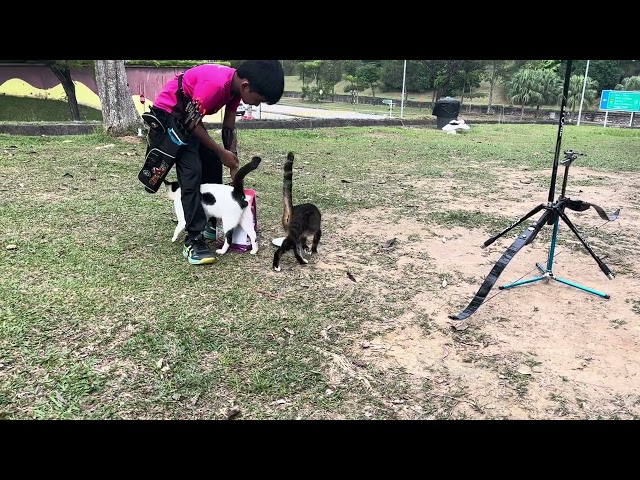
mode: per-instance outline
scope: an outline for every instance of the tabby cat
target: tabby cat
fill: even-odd
[[[303,257],[304,253],[316,253],[321,236],[321,213],[317,206],[311,203],[305,203],[294,206],[292,198],[292,183],[294,154],[290,151],[284,164],[283,196],[284,208],[282,219],[282,225],[286,235],[280,247],[274,252],[273,267],[274,271],[280,271],[280,260],[282,255],[292,248],[297,261],[301,264],[305,264],[309,261]],[[307,243],[307,238],[313,236],[312,246],[310,252]]]

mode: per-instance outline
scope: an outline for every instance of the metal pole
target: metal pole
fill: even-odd
[[[561,103],[559,123],[555,153],[552,174],[551,183],[549,191],[548,201],[550,204],[554,201],[557,172],[559,162],[559,156],[561,148],[564,123],[565,123],[565,118],[571,72],[572,60],[567,60],[563,91]]]
[[[580,105],[579,110],[579,115],[577,121],[577,126],[581,125],[580,124],[581,114],[583,103],[584,98],[587,79],[587,77],[589,66],[589,60],[587,60],[587,61],[584,78],[582,93]]]
[[[406,72],[406,68],[407,62],[405,59],[404,61],[403,77],[402,92],[401,106],[400,113],[400,118],[402,119],[403,118],[404,104],[405,90]]]

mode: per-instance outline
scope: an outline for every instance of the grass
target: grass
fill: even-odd
[[[69,121],[71,118],[68,102],[59,100],[30,98],[0,95],[0,122],[46,122]],[[80,119],[86,121],[102,121],[102,111],[79,104]]]
[[[315,130],[240,130],[240,156],[261,155],[264,163],[246,182],[257,190],[260,251],[256,257],[229,253],[212,266],[189,266],[180,253],[182,244],[169,242],[175,225],[170,200],[145,193],[136,178],[145,146],[138,139],[112,138],[99,134],[63,137],[31,137],[0,135],[0,359],[0,419],[384,419],[399,418],[398,404],[414,398],[421,418],[465,418],[455,406],[470,401],[476,414],[491,419],[491,413],[474,404],[461,384],[449,396],[435,395],[427,384],[419,393],[412,390],[406,372],[396,368],[382,372],[371,366],[358,366],[358,346],[366,323],[382,325],[405,314],[407,296],[432,288],[414,282],[416,272],[376,290],[372,285],[376,265],[394,267],[398,252],[371,253],[371,244],[348,237],[349,221],[382,207],[390,219],[416,218],[401,205],[437,202],[439,192],[411,186],[416,181],[435,181],[451,174],[456,182],[496,189],[499,178],[491,167],[526,168],[548,174],[557,132],[556,126],[479,125],[464,135],[447,135],[433,128],[365,127],[326,128]],[[286,255],[279,275],[269,270],[273,251],[269,240],[280,235],[282,163],[289,150],[295,151],[294,196],[297,202],[312,201],[321,207],[325,221],[319,256],[301,268]],[[640,133],[636,130],[565,126],[563,145],[590,153],[579,160],[582,166],[597,170],[637,173]],[[504,216],[480,211],[444,211],[416,219],[426,225],[486,228],[493,231],[511,222]],[[347,253],[357,283],[346,280],[342,270],[320,269],[313,265],[330,255]],[[504,374],[517,380],[518,395],[527,395],[526,381],[508,371]],[[428,256],[417,253],[415,261],[429,262]],[[390,270],[384,268],[378,274],[381,282]],[[420,237],[407,240],[420,248]]]

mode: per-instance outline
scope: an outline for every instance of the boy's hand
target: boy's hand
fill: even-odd
[[[239,161],[235,153],[227,150],[226,149],[221,157],[221,161],[225,166],[231,170],[233,169],[237,170],[239,165]]]

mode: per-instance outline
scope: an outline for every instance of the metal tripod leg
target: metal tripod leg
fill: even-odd
[[[551,237],[551,248],[547,262],[547,271],[538,263],[535,264],[542,273],[542,275],[525,280],[521,280],[498,287],[499,290],[505,290],[508,288],[518,287],[521,285],[525,285],[549,278],[552,274],[550,264],[553,258],[553,254],[552,252],[555,247],[556,232],[558,231],[558,217],[555,210],[552,208],[545,213],[540,219],[536,225],[536,232],[549,222],[549,215],[553,215],[555,219],[553,226],[553,234]]]
[[[527,219],[539,212],[541,210],[545,208],[545,204],[540,204],[525,215],[497,234],[485,241],[482,246],[483,248],[489,246],[499,238],[504,235]]]
[[[571,230],[577,237],[585,248],[596,262],[602,271],[609,279],[613,279],[615,275],[609,268],[594,252],[588,244],[584,239],[576,228],[563,211],[560,211],[559,214],[563,221],[568,225]]]
[[[538,281],[545,279],[552,279],[567,285],[601,297],[607,299],[611,298],[608,294],[576,283],[562,278],[556,277],[553,273],[553,259],[555,255],[555,250],[559,221],[561,217],[597,262],[603,272],[611,279],[614,275],[606,265],[597,256],[582,237],[561,208],[554,207],[553,212],[555,218],[546,269],[540,263],[536,263],[536,267],[542,272],[541,276],[535,277],[530,279],[515,282],[499,287],[501,290],[532,283]]]

